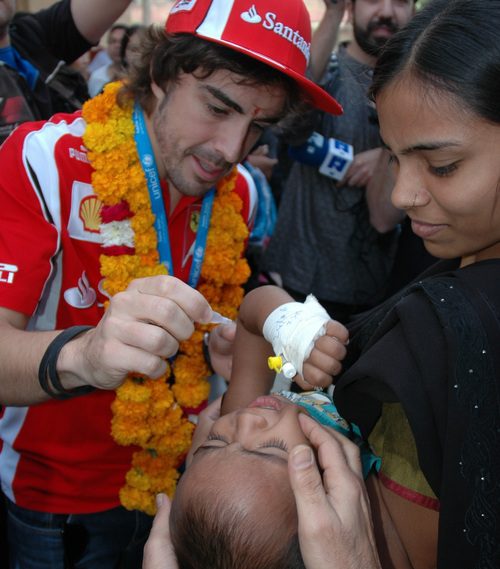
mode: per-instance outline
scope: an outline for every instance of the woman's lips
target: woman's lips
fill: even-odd
[[[447,226],[443,224],[432,224],[421,222],[417,220],[412,220],[411,223],[412,230],[415,234],[423,239],[428,239],[432,237]]]
[[[273,396],[260,396],[247,407],[252,408],[262,408],[271,409],[277,411],[283,410],[284,403],[279,399]]]

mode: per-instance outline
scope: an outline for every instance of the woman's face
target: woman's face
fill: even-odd
[[[141,51],[141,42],[142,36],[139,29],[138,31],[131,35],[125,49],[125,59],[129,67],[136,65],[139,63]]]
[[[487,122],[459,105],[455,99],[444,91],[438,91],[408,77],[389,85],[378,94],[376,101],[381,127],[381,136],[391,152],[396,171],[396,181],[392,196],[393,205],[406,211],[411,220],[414,233],[422,238],[427,249],[433,255],[440,258],[462,257],[464,264],[484,259],[500,257],[500,125]]]

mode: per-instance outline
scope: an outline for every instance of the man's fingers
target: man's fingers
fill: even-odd
[[[171,507],[171,503],[168,497],[164,494],[159,494],[156,499],[157,509],[157,513],[155,516],[150,534],[150,536],[163,538],[170,537],[169,524],[169,518]]]
[[[212,316],[212,311],[206,299],[196,290],[177,278],[168,276],[155,276],[132,281],[127,289],[138,291],[144,294],[165,298],[175,302],[190,319],[197,322],[208,323]]]
[[[170,502],[166,495],[161,494],[157,496],[157,510],[149,536],[144,549],[143,565],[143,569],[178,569],[178,565],[175,556],[170,538],[169,526]]]
[[[306,445],[297,445],[290,453],[288,464],[289,477],[291,485],[295,498],[299,519],[308,519],[320,505],[325,503],[325,493],[322,484],[321,476],[315,461],[312,449]]]
[[[224,340],[232,343],[234,340],[236,332],[236,322],[230,323],[217,325],[211,332],[214,336],[214,340],[217,341],[217,339]]]
[[[209,339],[209,346],[210,354],[216,353],[221,356],[232,355],[233,345],[236,332],[236,323],[231,323],[217,326],[211,331]]]
[[[320,425],[310,417],[304,414],[299,414],[299,423],[305,435],[311,443],[317,450],[319,463],[324,472],[324,480],[326,487],[333,491],[337,487],[337,483],[340,477],[336,475],[341,472],[345,475],[354,475],[362,480],[361,465],[359,451],[358,447],[344,435],[330,428]]]

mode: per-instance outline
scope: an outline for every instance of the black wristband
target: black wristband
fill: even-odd
[[[95,388],[90,386],[83,386],[68,390],[64,388],[61,382],[56,369],[57,361],[60,351],[64,346],[78,335],[92,328],[92,326],[73,326],[63,331],[50,343],[45,352],[40,363],[38,374],[39,383],[42,388],[51,398],[63,400],[86,394],[95,390]]]
[[[205,362],[209,368],[211,373],[215,373],[212,366],[210,354],[208,344],[210,333],[211,332],[205,332],[203,338],[202,346],[203,354]]]

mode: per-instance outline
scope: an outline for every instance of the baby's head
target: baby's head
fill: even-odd
[[[297,516],[295,502],[288,478],[287,468],[288,452],[297,444],[307,442],[298,422],[300,408],[282,398],[266,397],[260,398],[249,407],[223,416],[215,422],[210,434],[195,453],[191,464],[182,477],[173,502],[170,523],[171,536],[180,569],[282,569],[303,568],[297,533]]]

